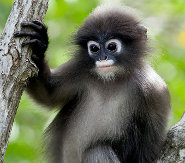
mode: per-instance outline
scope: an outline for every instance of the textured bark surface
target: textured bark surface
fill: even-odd
[[[168,133],[167,138],[167,139],[164,146],[162,151],[162,155],[160,160],[159,163],[185,163],[185,111],[182,117],[178,123],[171,127],[171,128]]]
[[[38,70],[30,58],[31,50],[26,47],[21,48],[21,42],[24,40],[18,38],[14,39],[13,34],[16,31],[20,30],[20,23],[23,21],[29,21],[35,19],[42,21],[44,17],[48,7],[48,0],[15,0],[10,14],[6,24],[3,32],[0,37],[0,163],[2,163],[4,159],[4,155],[6,150],[10,133],[14,119],[18,106],[23,90],[27,82],[29,77],[36,75]]]

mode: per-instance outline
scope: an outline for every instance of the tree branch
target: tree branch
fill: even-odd
[[[185,111],[180,120],[180,121],[173,126],[172,126],[167,135],[167,138],[162,151],[162,155],[160,161],[159,159],[158,163],[184,163],[185,161]]]
[[[30,58],[31,50],[26,47],[22,48],[20,43],[24,40],[18,38],[14,39],[13,35],[15,31],[20,30],[20,23],[23,21],[28,21],[36,19],[42,21],[44,17],[48,7],[48,0],[15,0],[10,14],[9,16],[3,32],[0,38],[0,162],[2,163],[4,159],[4,155],[6,150],[10,133],[14,119],[18,106],[22,93],[27,82],[30,77],[37,74],[37,69],[35,65]]]

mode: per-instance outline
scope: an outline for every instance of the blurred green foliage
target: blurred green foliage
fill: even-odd
[[[154,0],[125,0],[125,4],[135,8],[142,12],[144,18],[144,23],[148,28],[148,34],[152,46],[151,55],[148,59],[156,70],[164,79],[168,84],[171,95],[173,112],[172,110],[172,117],[169,126],[173,124],[179,120],[185,108],[185,18],[185,0],[168,0],[164,1],[158,0],[152,1]],[[5,157],[5,163],[33,163],[44,162],[41,156],[41,150],[42,135],[46,127],[52,119],[56,112],[50,112],[41,106],[35,105],[25,93],[22,97],[16,117]],[[98,0],[50,0],[49,8],[44,21],[48,28],[50,43],[47,53],[47,59],[51,68],[58,66],[68,60],[73,47],[69,45],[70,37],[83,21],[86,16],[98,5]],[[0,33],[2,32],[13,3],[13,0],[0,0]],[[101,0],[105,2],[107,0]]]

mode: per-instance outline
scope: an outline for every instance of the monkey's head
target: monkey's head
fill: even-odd
[[[146,54],[147,48],[146,44],[147,40],[147,31],[145,27],[141,26],[139,20],[133,15],[132,11],[127,10],[132,10],[124,7],[120,7],[100,6],[93,11],[86,19],[81,27],[77,32],[76,37],[76,41],[77,45],[79,45],[81,50],[79,54],[82,61],[81,63],[84,63],[84,67],[85,67],[92,72],[105,79],[109,79],[118,76],[124,76],[125,73],[131,73],[134,68],[138,67],[142,63],[143,57]]]

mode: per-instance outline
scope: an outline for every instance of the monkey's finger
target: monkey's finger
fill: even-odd
[[[15,37],[29,36],[33,37],[34,38],[41,39],[41,37],[37,32],[27,31],[19,31],[15,33],[14,36]]]
[[[23,41],[22,46],[31,45],[36,45],[41,48],[44,49],[46,48],[46,45],[39,40],[37,39],[31,39],[33,40],[29,40]]]
[[[44,30],[47,31],[47,27],[40,21],[38,20],[34,20],[31,22],[39,26]]]
[[[34,29],[35,31],[40,32],[42,29],[42,27],[32,22],[22,22],[21,25],[23,27],[30,27]]]
[[[39,57],[37,55],[33,54],[32,56],[31,54],[31,59],[36,62],[40,61],[39,60]]]

